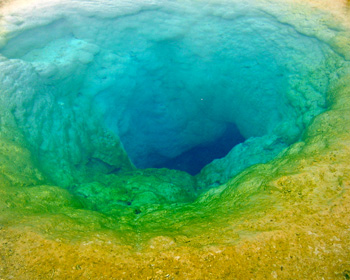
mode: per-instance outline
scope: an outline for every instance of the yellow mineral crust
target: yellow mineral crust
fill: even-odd
[[[329,93],[329,110],[316,117],[306,131],[301,141],[292,145],[287,151],[271,162],[251,167],[234,178],[225,185],[204,194],[194,203],[184,207],[166,208],[137,218],[128,225],[126,216],[120,225],[110,217],[93,211],[86,210],[66,191],[54,186],[47,186],[30,155],[20,134],[10,134],[11,122],[1,130],[0,157],[0,279],[207,279],[350,279],[350,76],[343,76]],[[308,17],[301,9],[310,4],[316,9],[325,9],[325,17],[335,16],[334,23],[344,29],[339,38],[325,38],[346,58],[350,58],[349,18],[342,9],[349,6],[349,1],[286,1],[286,14],[280,17]],[[264,1],[264,6],[271,2]]]

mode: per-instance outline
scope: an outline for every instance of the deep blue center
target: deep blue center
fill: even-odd
[[[224,157],[236,145],[245,141],[245,139],[240,133],[236,125],[234,124],[228,124],[226,129],[223,135],[217,139],[213,141],[199,145],[189,150],[174,158],[171,158],[160,163],[155,165],[154,167],[159,168],[177,169],[178,170],[184,171],[192,175],[198,174],[204,166],[216,159]]]

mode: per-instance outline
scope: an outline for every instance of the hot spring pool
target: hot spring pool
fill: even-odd
[[[157,279],[323,279],[350,277],[350,268],[344,260],[350,255],[347,248],[349,178],[350,35],[349,10],[347,2],[323,3],[316,1],[212,1],[120,1],[98,0],[51,1],[32,0],[27,2],[7,1],[0,8],[0,232],[1,276],[5,279]]]

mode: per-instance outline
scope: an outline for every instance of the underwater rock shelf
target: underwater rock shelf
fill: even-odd
[[[350,115],[350,9],[347,1],[307,1],[291,0],[247,1],[138,1],[36,0],[26,1],[12,0],[0,4],[0,84],[0,278],[7,279],[348,279],[350,275],[349,257]]]

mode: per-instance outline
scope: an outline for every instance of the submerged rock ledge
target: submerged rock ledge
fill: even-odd
[[[35,0],[25,3],[8,1],[1,9],[1,62],[0,115],[0,277],[6,279],[350,279],[350,234],[350,163],[350,40],[349,7],[346,1],[253,1],[255,9],[259,9],[282,24],[291,26],[300,33],[323,42],[335,54],[325,58],[324,67],[315,74],[328,76],[331,82],[327,87],[312,85],[320,91],[326,87],[323,109],[299,122],[305,126],[298,135],[266,162],[248,167],[236,173],[229,169],[231,157],[227,157],[204,168],[196,178],[178,171],[156,170],[136,170],[124,151],[117,134],[101,127],[103,117],[89,118],[91,104],[83,104],[86,115],[72,114],[65,118],[63,106],[76,106],[67,103],[67,99],[56,100],[57,95],[45,94],[50,85],[42,85],[37,78],[41,69],[46,77],[54,72],[46,72],[49,68],[31,69],[25,58],[10,55],[21,50],[5,49],[17,35],[39,24],[35,21],[28,21],[28,15],[35,15],[42,26],[51,15],[61,16],[60,12],[51,14],[40,14],[40,4],[48,10],[60,1],[48,1],[44,4]],[[100,8],[107,19],[115,16],[112,1],[96,1],[102,5],[86,5],[85,9],[93,19],[95,9]],[[143,1],[144,7],[120,1],[120,13],[134,14],[143,9],[154,9],[153,2]],[[97,52],[91,46],[78,44],[82,69],[91,61],[91,53]],[[38,92],[49,101],[35,105],[43,107],[25,109]],[[81,1],[61,1],[68,11],[78,9]],[[65,86],[72,78],[68,75],[60,89],[63,96],[76,90]],[[237,15],[226,9],[214,9],[223,18],[229,19]],[[65,131],[66,138],[57,138],[49,136],[53,129]],[[45,126],[44,119],[55,115],[57,120]],[[80,130],[70,131],[70,123],[74,123]],[[24,82],[32,85],[22,92]],[[323,81],[318,77],[311,77],[310,81]],[[245,9],[244,5],[237,5],[237,9]],[[14,76],[16,69],[24,70]],[[77,91],[75,98],[82,100]],[[57,103],[52,106],[51,96]],[[308,88],[299,92],[310,92]]]

